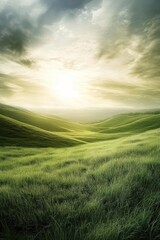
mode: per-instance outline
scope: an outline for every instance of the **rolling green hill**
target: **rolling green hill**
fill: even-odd
[[[71,146],[84,143],[102,141],[116,139],[144,132],[150,130],[156,129],[160,127],[160,113],[158,112],[152,113],[122,114],[100,122],[92,124],[81,124],[72,122],[58,117],[46,116],[23,109],[4,105],[0,103],[0,112],[1,116],[0,121],[1,129],[0,144],[2,145],[9,144],[7,145],[27,146],[38,147],[36,146],[52,147],[56,147]],[[16,138],[16,141],[13,139]]]
[[[0,104],[0,114],[5,115],[3,116],[9,117],[24,123],[29,124],[34,126],[48,131],[57,132],[66,132],[79,131],[83,131],[85,127],[81,124],[65,120],[65,119],[59,117],[51,116],[47,116],[32,112],[22,108],[18,108],[9,106],[8,105]]]
[[[63,136],[63,134],[55,133],[47,131],[44,130],[21,122],[2,115],[0,115],[0,146],[13,146],[34,147],[66,147],[84,143],[82,141],[74,139],[70,137]]]
[[[149,130],[155,129],[160,127],[160,113],[158,112],[156,113],[150,113],[128,114],[124,114],[116,116],[112,118],[92,125],[92,128],[103,133],[119,133],[117,132],[140,133]]]
[[[23,109],[0,105],[0,230],[0,239],[7,240],[80,240],[158,240],[160,236],[160,210],[160,163],[159,159],[160,153],[160,113],[123,114],[94,124],[77,124],[55,117],[42,116]]]
[[[159,159],[160,149],[159,145],[160,139],[160,129],[156,129],[124,138],[108,141],[91,143],[64,149],[46,148],[0,147],[0,220],[0,238],[4,240],[40,240],[44,239],[49,240],[135,240],[158,240],[160,235],[160,214],[159,210],[160,204],[160,164]]]

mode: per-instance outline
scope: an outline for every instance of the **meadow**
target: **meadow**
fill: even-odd
[[[87,124],[73,123],[66,120],[57,118],[52,116],[48,117],[18,109],[1,105],[0,128],[0,222],[1,231],[0,239],[7,240],[94,240],[156,240],[160,239],[160,153],[160,113],[124,114],[93,124]]]

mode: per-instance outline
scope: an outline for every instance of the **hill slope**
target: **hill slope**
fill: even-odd
[[[47,131],[37,126],[36,114],[13,108],[13,111],[4,111],[0,118],[0,220],[0,239],[26,240],[41,239],[51,240],[56,239],[68,240],[72,239],[79,240],[123,240],[148,239],[157,240],[160,236],[160,201],[160,184],[158,180],[160,176],[159,148],[160,136],[160,113],[137,114],[128,114],[120,115],[99,123],[82,125],[79,129],[75,123],[73,131],[71,122],[68,126],[69,130],[62,132],[65,121],[59,124],[58,120],[49,121],[49,128],[55,131]],[[38,116],[41,124],[47,127],[47,120]],[[76,139],[82,139],[91,143],[77,145],[83,142]],[[57,147],[75,146],[71,148],[59,148]],[[23,117],[22,122],[19,116]],[[24,123],[24,120],[31,123]],[[13,116],[8,116],[12,112]],[[27,120],[23,116],[28,116]],[[19,121],[14,119],[19,117]]]
[[[72,138],[71,138],[64,136],[61,134],[49,132],[39,128],[26,124],[2,115],[0,115],[0,146],[15,146],[36,147],[63,147],[76,145],[81,143],[83,142]]]
[[[82,124],[71,122],[67,120],[57,117],[45,116],[29,111],[25,109],[17,108],[0,104],[0,112],[1,116],[0,121],[1,126],[0,129],[2,133],[0,137],[0,144],[3,145],[7,144],[11,145],[22,146],[30,146],[35,147],[39,146],[43,147],[56,147],[71,146],[83,143],[90,142],[95,142],[116,139],[121,138],[143,132],[160,128],[160,113],[156,112],[155,113],[149,112],[151,113],[124,114],[116,116],[101,122],[89,124]]]
[[[22,108],[18,108],[2,104],[0,104],[0,114],[4,115],[4,116],[12,118],[21,122],[29,124],[48,131],[57,132],[64,132],[79,131],[83,131],[85,127],[81,124],[69,121],[68,121],[65,119],[59,117],[51,116],[46,116],[36,113],[27,110]]]
[[[159,155],[160,129],[148,131],[137,135],[110,141],[89,144],[85,144],[71,148],[61,149],[26,148],[0,147],[0,167],[1,171],[0,178],[0,229],[1,227],[0,239],[7,240],[31,240],[35,239],[40,240],[44,239],[51,240],[127,240],[158,240],[160,236],[160,180],[160,166]]]
[[[105,133],[119,133],[123,132],[134,133],[139,133],[144,132],[148,130],[152,130],[158,128],[160,128],[160,113],[158,112],[156,113],[147,113],[129,114],[125,114],[116,116],[112,118],[98,123],[92,124],[92,129],[94,129],[100,132]]]

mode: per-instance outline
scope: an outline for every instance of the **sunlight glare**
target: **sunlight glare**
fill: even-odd
[[[58,100],[66,104],[69,103],[75,104],[73,103],[75,103],[82,98],[81,93],[80,85],[75,77],[77,77],[70,74],[62,74],[62,72],[60,77],[59,75],[54,83],[53,88],[53,90],[55,95]]]

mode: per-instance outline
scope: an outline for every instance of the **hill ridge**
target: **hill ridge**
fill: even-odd
[[[42,115],[23,109],[16,108],[6,105],[0,104],[0,130],[1,134],[0,139],[0,145],[4,145],[8,143],[9,145],[28,146],[37,147],[35,146],[48,147],[62,147],[73,146],[86,143],[93,142],[103,141],[121,138],[132,135],[160,128],[160,113],[153,113],[121,114],[97,123],[85,124],[81,124],[69,121],[58,117],[54,117]],[[13,136],[16,139],[13,142]]]

